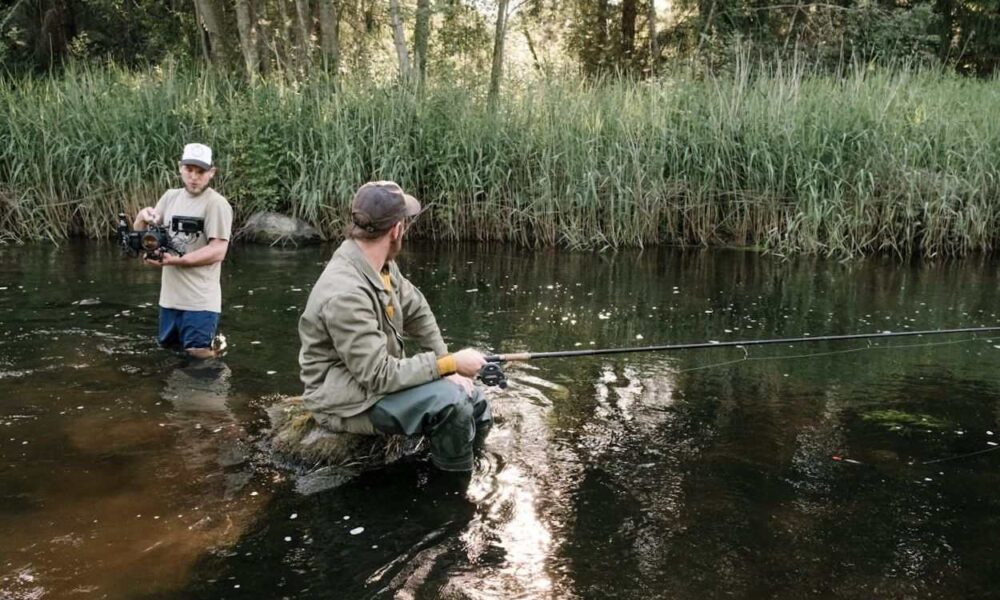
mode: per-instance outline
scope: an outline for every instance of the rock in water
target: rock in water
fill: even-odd
[[[321,469],[328,468],[323,473],[329,474],[336,473],[333,479],[341,483],[354,473],[383,466],[406,456],[420,452],[428,446],[422,436],[409,437],[397,435],[367,435],[333,432],[318,424],[303,405],[301,397],[280,397],[266,410],[271,423],[271,451],[278,464],[299,472],[304,477],[319,474]]]
[[[240,231],[237,237],[254,242],[273,245],[305,245],[318,243],[322,241],[322,237],[318,230],[300,219],[295,218],[272,212],[258,212],[251,216]]]

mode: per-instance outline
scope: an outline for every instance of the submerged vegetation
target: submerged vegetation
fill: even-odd
[[[948,422],[930,415],[912,413],[890,409],[874,410],[861,414],[862,421],[875,423],[885,427],[897,430],[902,429],[913,430],[917,429],[930,430],[939,430],[954,426]]]
[[[724,73],[709,75],[685,71],[643,82],[550,80],[508,88],[494,106],[474,91],[434,82],[422,87],[314,78],[304,85],[264,81],[251,85],[234,78],[166,66],[140,72],[106,68],[68,68],[61,76],[41,79],[7,77],[0,84],[0,234],[10,240],[110,234],[116,213],[153,202],[163,190],[176,185],[175,157],[184,141],[202,141],[215,147],[220,170],[217,188],[233,201],[239,221],[264,208],[295,214],[335,236],[343,223],[345,205],[358,183],[374,178],[395,179],[433,207],[421,220],[415,234],[440,240],[472,239],[601,248],[665,243],[754,246],[781,253],[798,252],[843,256],[871,253],[956,255],[994,249],[1000,230],[1000,88],[995,80],[975,80],[933,69],[855,67],[835,76],[799,67],[752,67],[744,61]]]

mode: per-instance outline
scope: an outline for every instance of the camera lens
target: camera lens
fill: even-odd
[[[146,233],[142,238],[142,245],[145,250],[151,252],[157,250],[160,246],[160,242],[159,237],[152,233]]]

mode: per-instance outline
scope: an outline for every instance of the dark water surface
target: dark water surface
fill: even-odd
[[[0,598],[741,598],[972,598],[1000,596],[1000,450],[1000,338],[961,336],[697,351],[538,361],[509,368],[510,389],[491,394],[500,418],[468,489],[434,473],[422,459],[410,459],[311,495],[296,493],[293,475],[269,463],[263,443],[269,395],[298,393],[296,320],[331,248],[293,250],[236,247],[225,265],[223,330],[229,341],[229,355],[216,364],[190,365],[154,345],[158,273],[97,244],[0,248]],[[846,264],[807,259],[784,261],[751,253],[654,251],[600,255],[498,248],[436,248],[408,247],[401,265],[433,304],[450,346],[513,352],[998,324],[996,264],[982,260],[913,266],[878,260]]]

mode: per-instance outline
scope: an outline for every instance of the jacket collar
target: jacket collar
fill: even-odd
[[[380,276],[373,268],[367,260],[363,252],[355,240],[351,239],[346,239],[341,245],[337,252],[367,278],[372,286],[377,290],[384,290],[384,284]]]

